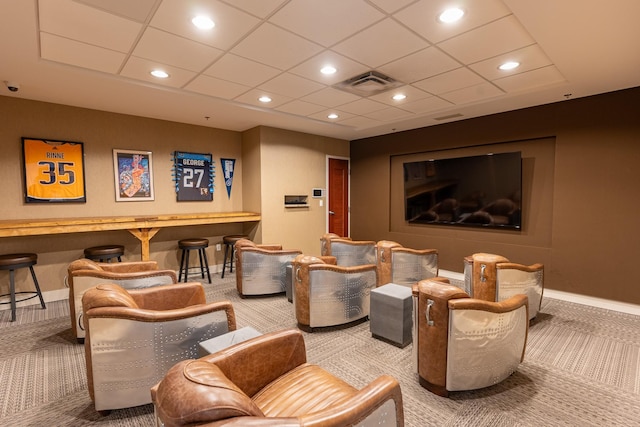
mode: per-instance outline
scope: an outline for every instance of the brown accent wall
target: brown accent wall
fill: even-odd
[[[545,263],[545,286],[552,289],[640,305],[640,289],[635,285],[633,265],[640,255],[640,221],[637,214],[640,210],[640,124],[637,107],[640,103],[640,87],[627,90],[398,133],[351,142],[352,237],[356,239],[394,240],[411,247],[439,249],[441,269],[463,272],[462,257],[475,252],[490,252],[503,255],[515,262],[529,264],[540,262]],[[407,225],[398,213],[403,211],[401,190],[394,175],[394,160],[412,153],[431,152],[441,156],[443,152],[464,156],[503,146],[523,151],[523,185],[524,223],[522,232],[452,228],[432,225]]]

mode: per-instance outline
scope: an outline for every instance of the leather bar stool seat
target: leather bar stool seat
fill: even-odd
[[[95,261],[104,262],[111,262],[112,259],[115,258],[120,262],[122,261],[121,258],[124,254],[124,245],[104,245],[102,246],[97,246],[84,249],[84,257],[91,260]]]
[[[33,267],[37,262],[37,254],[31,253],[18,253],[16,254],[10,254],[0,255],[0,270],[9,270],[10,274],[10,293],[2,296],[10,296],[10,302],[2,302],[2,304],[11,303],[11,321],[16,321],[16,302],[24,301],[32,298],[39,297],[42,309],[47,309],[36,277]],[[15,270],[28,267],[35,285],[35,291],[27,291],[15,292]],[[16,294],[20,294],[31,295],[16,301]]]
[[[223,267],[221,278],[224,278],[224,275],[227,263],[231,264],[230,265],[230,272],[233,272],[233,263],[235,247],[236,242],[241,239],[248,239],[248,235],[239,234],[237,235],[229,235],[223,236],[223,243],[225,247]],[[230,253],[230,257],[228,257],[229,251]]]
[[[189,262],[189,254],[191,250],[197,250],[199,256],[201,276],[204,280],[206,271],[208,282],[211,283],[210,272],[206,253],[205,249],[209,246],[209,240],[205,238],[190,238],[188,239],[183,239],[178,242],[179,249],[182,250],[180,269],[178,277],[178,282],[181,282],[183,273],[184,273],[184,281],[188,282]]]

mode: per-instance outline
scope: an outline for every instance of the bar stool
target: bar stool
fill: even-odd
[[[248,235],[228,235],[223,237],[223,242],[225,246],[224,259],[223,264],[223,268],[221,278],[224,278],[225,269],[228,261],[227,260],[228,253],[230,248],[231,255],[229,259],[230,265],[230,272],[233,272],[233,261],[235,249],[235,244],[238,240],[243,239],[248,239]]]
[[[2,304],[11,303],[11,320],[12,322],[16,320],[16,302],[21,302],[32,298],[39,297],[42,309],[46,309],[46,307],[33,267],[37,262],[37,254],[29,253],[20,253],[16,254],[10,254],[0,255],[0,270],[9,270],[10,274],[10,293],[1,296],[10,296],[10,302],[2,302]],[[29,291],[15,292],[15,269],[29,267],[35,285],[36,291]],[[16,294],[34,294],[30,296],[16,301]]]
[[[111,262],[111,259],[116,258],[121,263],[121,258],[124,254],[124,245],[105,245],[103,246],[97,246],[84,249],[84,257],[91,260],[102,262]]]
[[[189,260],[189,252],[192,250],[198,250],[201,274],[203,280],[205,271],[206,270],[208,281],[211,284],[211,280],[208,262],[205,249],[208,247],[209,243],[208,239],[202,238],[191,238],[189,239],[185,239],[179,240],[178,245],[182,251],[180,268],[178,282],[181,282],[182,275],[184,270],[184,281],[188,282]]]

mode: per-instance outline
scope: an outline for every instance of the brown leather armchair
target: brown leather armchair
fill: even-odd
[[[416,249],[406,248],[396,242],[383,240],[376,243],[377,263],[377,287],[390,283],[412,287],[411,286],[421,280],[431,278],[438,276],[438,251],[435,249]]]
[[[337,265],[342,266],[352,266],[372,264],[376,264],[375,241],[355,241],[347,237],[341,237],[334,233],[326,233],[321,238],[321,256],[334,256],[337,260]]]
[[[477,253],[464,258],[465,289],[472,297],[489,301],[503,301],[516,294],[526,294],[529,302],[529,313],[530,319],[535,318],[540,308],[544,289],[544,265],[537,263],[529,266],[510,262],[507,258],[499,255],[483,253]]]
[[[236,272],[236,284],[238,292],[241,297],[248,295],[263,295],[285,293],[286,268],[296,256],[303,253],[299,250],[284,250],[281,245],[271,245],[257,244],[247,239],[240,239],[235,244]]]
[[[106,411],[151,403],[150,388],[157,383],[177,361],[198,357],[198,343],[236,329],[235,313],[229,301],[207,303],[203,286],[199,283],[181,283],[134,290],[126,290],[117,284],[101,284],[88,290],[83,296],[84,323],[86,332],[85,348],[86,366],[89,393],[97,411]]]
[[[331,258],[299,255],[292,262],[294,286],[293,300],[298,326],[305,331],[312,332],[313,328],[342,325],[366,319],[369,315],[370,309],[370,291],[376,287],[376,266],[372,264],[346,267],[329,263]]]
[[[448,284],[448,279],[436,278],[421,281],[413,287],[414,309],[414,356],[421,386],[436,394],[447,397],[450,391],[472,390],[497,384],[512,374],[524,358],[528,329],[527,296],[520,294],[501,302],[490,302],[471,298],[462,289]]]
[[[69,290],[70,317],[73,334],[80,343],[84,340],[85,333],[82,318],[82,295],[89,289],[101,283],[116,283],[126,289],[142,288],[165,284],[177,283],[176,271],[159,269],[156,261],[145,261],[110,263],[101,263],[86,259],[78,259],[69,264],[66,280]]]
[[[163,380],[150,390],[157,418],[165,427],[200,426],[291,426],[341,427],[356,425],[404,425],[402,396],[399,383],[390,375],[383,375],[359,390],[316,365],[307,363],[304,339],[299,330],[286,330],[266,334],[197,360],[183,361],[171,368]]]

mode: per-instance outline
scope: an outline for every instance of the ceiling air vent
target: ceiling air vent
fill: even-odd
[[[334,88],[361,96],[366,97],[383,92],[402,85],[404,84],[397,81],[381,73],[374,71],[369,71],[369,72],[356,76],[334,85]]]

